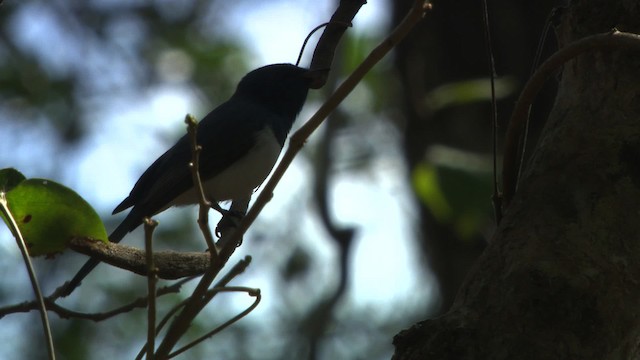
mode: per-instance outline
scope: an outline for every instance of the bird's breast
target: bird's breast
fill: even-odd
[[[270,128],[266,128],[257,133],[255,139],[255,144],[250,151],[233,164],[217,175],[203,182],[205,194],[213,200],[219,201],[243,198],[250,196],[257,187],[266,179],[276,162],[280,153],[281,149],[280,145]],[[192,189],[175,198],[171,205],[183,205],[197,203],[196,191]]]

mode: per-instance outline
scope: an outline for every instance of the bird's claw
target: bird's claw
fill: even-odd
[[[243,212],[232,210],[228,210],[222,209],[223,216],[216,226],[215,233],[220,239],[224,233],[233,228],[237,228],[240,222],[243,218],[245,214]]]

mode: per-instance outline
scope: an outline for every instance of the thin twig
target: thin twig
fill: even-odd
[[[155,329],[156,337],[162,329],[174,315],[176,313],[180,310],[187,304],[188,298],[187,298],[175,305],[167,312],[163,318],[158,324]],[[141,360],[145,354],[147,354],[148,350],[153,348],[146,343],[141,349],[134,360]]]
[[[192,160],[189,165],[192,175],[193,183],[199,197],[199,211],[198,224],[202,232],[212,257],[218,256],[218,252],[212,234],[208,225],[208,212],[211,207],[211,203],[207,199],[204,190],[199,172],[199,157],[202,147],[197,142],[197,122],[191,114],[187,114],[185,117],[185,121],[190,139],[192,148]]]
[[[48,355],[51,360],[55,360],[55,353],[51,330],[44,298],[43,297],[35,272],[28,253],[26,244],[17,224],[8,206],[5,192],[0,191],[0,210],[9,223],[9,227],[11,232],[15,238],[22,255],[26,267],[29,275],[31,284],[34,292],[42,323],[44,335],[47,346]]]
[[[497,158],[498,147],[497,142],[498,121],[497,112],[497,104],[495,90],[495,79],[497,76],[495,66],[495,59],[493,55],[492,44],[490,29],[489,13],[488,9],[487,0],[483,0],[483,11],[484,31],[486,51],[490,66],[491,111],[492,133],[493,174],[493,194],[492,199],[496,223],[499,224],[502,217],[502,209],[498,183]]]
[[[215,335],[247,315],[257,307],[261,300],[261,293],[259,289],[256,289],[244,287],[227,287],[219,288],[215,287],[207,292],[207,297],[211,298],[221,292],[245,292],[250,296],[255,297],[254,302],[246,309],[224,323],[198,338],[179,349],[169,355],[170,359],[192,348],[201,342]]]
[[[211,267],[204,273],[192,294],[187,300],[185,306],[172,322],[164,338],[156,351],[157,358],[166,358],[169,354],[177,342],[187,330],[193,320],[206,304],[205,297],[209,287],[235,250],[237,242],[228,241],[221,250],[217,257],[211,259]],[[235,238],[236,231],[231,236]]]
[[[51,311],[56,314],[61,318],[66,319],[72,318],[89,320],[97,322],[128,312],[136,308],[143,308],[147,306],[148,298],[145,296],[136,299],[132,302],[107,312],[99,313],[84,313],[71,310],[55,304],[55,297],[48,297],[44,299],[47,310]],[[9,314],[27,312],[31,311],[39,307],[37,301],[31,301],[5,307],[0,310],[0,318]],[[189,277],[181,280],[170,286],[163,287],[157,290],[157,296],[162,296],[171,293],[178,293],[181,286],[185,283],[193,279],[195,277]]]
[[[203,275],[195,289],[191,295],[187,300],[181,312],[175,317],[168,330],[166,335],[158,347],[155,355],[159,358],[167,358],[173,347],[186,331],[193,320],[206,304],[202,301],[207,290],[226,262],[229,257],[225,257],[225,250],[234,244],[227,244],[216,258],[212,259],[211,266]]]
[[[247,255],[241,260],[232,267],[213,287],[219,288],[227,286],[228,283],[236,277],[243,273],[247,268],[250,264],[252,260],[251,256]]]
[[[148,273],[147,274],[148,297],[147,334],[147,345],[148,349],[147,354],[147,360],[154,360],[155,339],[156,303],[156,294],[157,272],[154,262],[153,249],[153,232],[158,223],[146,217],[144,219],[145,243],[146,257]]]
[[[56,313],[63,318],[73,318],[91,320],[97,322],[102,321],[121,314],[129,312],[137,308],[143,308],[147,307],[148,301],[148,296],[140,297],[127,304],[106,312],[98,313],[85,313],[72,311],[62,307],[52,302],[47,302],[48,308]],[[176,294],[180,292],[180,288],[186,283],[194,279],[194,277],[190,277],[181,280],[171,285],[160,288],[156,290],[156,297],[163,296],[169,294]]]
[[[221,288],[225,286],[234,278],[244,272],[251,262],[252,259],[251,256],[245,256],[245,258],[241,260],[233,266],[231,270],[226,274],[215,284],[214,288]],[[157,326],[155,331],[156,335],[159,334],[162,329],[174,315],[178,311],[185,305],[188,299],[185,299],[171,309],[167,313],[160,322]],[[136,357],[136,360],[140,360],[144,355],[148,346],[144,345]]]
[[[540,90],[548,78],[553,74],[565,63],[588,51],[611,49],[623,49],[640,50],[640,35],[614,30],[610,32],[589,36],[574,42],[559,50],[547,59],[533,75],[525,85],[517,101],[512,114],[507,131],[503,164],[503,211],[507,209],[516,191],[518,182],[518,168],[519,152],[518,145],[520,137],[527,119],[528,110]]]

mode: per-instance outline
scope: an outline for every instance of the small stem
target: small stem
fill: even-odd
[[[0,192],[0,210],[8,221],[10,230],[15,238],[18,246],[20,250],[28,272],[34,293],[36,297],[41,318],[49,359],[54,360],[55,358],[55,353],[52,336],[45,303],[35,272],[28,253],[25,241],[14,218],[9,209],[5,194],[4,192]]]
[[[192,175],[193,183],[199,197],[199,211],[198,224],[204,237],[212,257],[218,257],[218,250],[216,246],[211,232],[208,226],[208,212],[211,207],[211,203],[207,199],[204,190],[199,171],[199,157],[202,147],[197,142],[197,122],[191,114],[187,114],[185,117],[185,122],[187,125],[187,130],[191,141],[192,149],[192,160],[189,165]]]
[[[487,0],[483,0],[483,15],[485,43],[487,55],[489,60],[490,70],[491,109],[491,131],[492,135],[493,185],[493,192],[492,199],[496,224],[500,223],[502,216],[502,211],[501,200],[499,190],[497,166],[497,154],[498,150],[497,145],[497,135],[498,127],[497,106],[495,88],[495,79],[497,76],[495,68],[495,60],[493,54],[488,7]]]
[[[147,347],[146,356],[147,360],[154,360],[155,340],[156,333],[155,329],[156,311],[156,294],[157,270],[154,263],[153,248],[152,242],[153,238],[153,232],[158,223],[145,216],[144,220],[145,244],[147,268],[148,302]]]
[[[223,292],[245,292],[250,296],[255,298],[254,302],[246,309],[224,323],[205,334],[187,344],[169,355],[170,359],[190,349],[205,340],[220,332],[247,315],[257,307],[261,300],[261,293],[259,289],[256,289],[244,287],[227,287],[219,288],[215,287],[207,292],[206,296],[210,299],[218,293]]]

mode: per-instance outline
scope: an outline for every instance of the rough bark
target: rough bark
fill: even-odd
[[[564,66],[556,102],[537,148],[520,184],[518,191],[493,239],[464,283],[450,311],[440,318],[423,321],[395,336],[396,359],[636,359],[640,357],[640,263],[636,259],[640,249],[640,53],[627,50],[617,51],[584,53]],[[624,31],[639,32],[640,4],[636,1],[596,1],[573,1],[564,14],[557,32],[560,46],[588,35],[607,31],[615,26]]]

